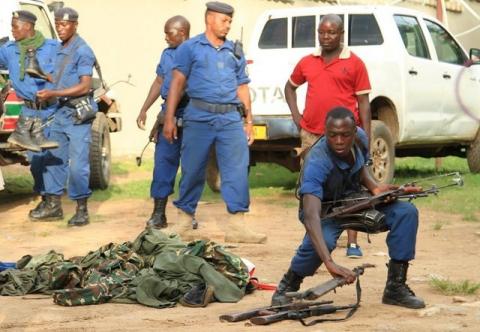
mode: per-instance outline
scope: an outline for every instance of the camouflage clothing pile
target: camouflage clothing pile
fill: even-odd
[[[213,291],[214,298],[221,302],[237,302],[244,296],[249,278],[247,268],[239,257],[226,251],[222,246],[209,241],[196,241],[185,245],[176,234],[168,235],[156,229],[147,229],[138,236],[135,241],[118,244],[110,243],[82,257],[75,257],[65,260],[62,254],[51,251],[47,254],[34,257],[24,256],[17,264],[17,269],[10,269],[0,272],[0,295],[22,295],[34,293],[53,294],[54,303],[65,306],[97,304],[108,302],[127,303],[140,303],[151,307],[162,308],[174,306],[181,298],[193,288],[203,284]]]

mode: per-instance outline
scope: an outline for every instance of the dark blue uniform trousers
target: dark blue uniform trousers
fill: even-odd
[[[388,204],[383,204],[375,208],[386,215],[386,222],[389,232],[386,240],[390,258],[399,261],[409,261],[415,258],[415,253],[416,237],[418,226],[418,211],[414,205],[407,202],[398,201]],[[291,268],[298,276],[312,276],[322,263],[316,252],[310,237],[307,233],[303,240],[291,262]],[[333,219],[326,219],[321,221],[322,231],[328,250],[331,252],[336,248],[337,241],[343,230],[337,225]]]
[[[66,107],[61,107],[55,114],[55,118],[50,130],[50,139],[59,142],[59,148],[48,150],[45,157],[46,172],[44,174],[45,193],[53,195],[62,195],[68,180],[68,186],[67,191],[70,199],[75,200],[89,197],[91,193],[89,186],[90,165],[89,160],[89,154],[91,139],[91,124],[73,125],[72,110]]]
[[[156,199],[165,198],[172,194],[174,191],[175,178],[180,164],[180,152],[182,141],[182,130],[180,127],[177,134],[178,138],[172,142],[174,143],[169,143],[163,135],[160,127],[157,138],[157,142],[155,148],[153,178],[150,190],[151,197]]]
[[[190,214],[194,214],[204,188],[206,176],[206,169],[210,148],[214,144],[221,180],[221,195],[227,206],[227,210],[231,213],[248,211],[249,203],[248,176],[249,153],[247,140],[241,121],[235,122],[226,122],[217,119],[209,122],[183,121],[183,139],[181,151],[181,162],[182,176],[180,181],[179,198],[174,202],[175,206]]]

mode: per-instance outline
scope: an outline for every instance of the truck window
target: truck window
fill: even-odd
[[[259,42],[258,47],[261,49],[270,49],[287,48],[287,35],[288,27],[287,18],[277,18],[268,20],[263,29]]]
[[[292,17],[292,48],[312,47],[316,46],[315,45],[315,16],[303,16],[299,17]]]
[[[428,20],[424,20],[426,24],[427,28],[431,35],[435,48],[437,55],[439,61],[454,64],[463,65],[467,59],[467,58],[460,46],[456,42],[446,30],[438,24]]]
[[[423,58],[430,59],[430,55],[426,44],[425,39],[420,26],[416,18],[411,16],[399,15],[395,15],[394,18],[405,47],[408,53],[413,56]]]
[[[55,39],[56,35],[51,24],[46,12],[43,8],[33,4],[21,4],[21,9],[29,11],[36,15],[37,19],[35,26],[35,29],[39,31],[43,34],[45,38]]]
[[[383,38],[376,20],[373,14],[357,14],[349,16],[349,39],[348,43],[350,46],[363,45],[379,45],[383,43]]]

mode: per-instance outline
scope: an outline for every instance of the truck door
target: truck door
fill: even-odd
[[[436,64],[432,59],[423,33],[417,17],[405,15],[393,15],[404,46],[405,52],[403,74],[405,84],[404,105],[404,126],[403,130],[405,142],[421,139],[426,142],[431,141],[435,141],[437,136],[441,136],[444,129],[441,125],[441,110],[444,104],[443,87],[442,82],[435,78],[438,76]]]
[[[254,51],[247,55],[249,62],[248,70],[251,80],[250,86],[253,104],[252,109],[256,115],[277,115],[290,116],[290,112],[284,98],[284,87],[294,67],[301,57],[308,55],[314,49],[316,35],[314,14],[307,16],[269,18],[265,23]],[[298,97],[299,107],[303,111],[304,95],[300,89]]]
[[[434,46],[439,69],[434,80],[440,81],[443,86],[442,93],[444,100],[443,107],[441,111],[442,128],[442,132],[445,137],[470,140],[476,133],[479,124],[471,118],[480,119],[480,105],[478,102],[479,98],[480,86],[477,81],[480,77],[479,72],[479,66],[464,67],[468,58],[463,50],[447,30],[435,22],[425,19],[424,21]]]

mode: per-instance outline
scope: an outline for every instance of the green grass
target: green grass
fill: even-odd
[[[480,287],[480,283],[473,282],[468,280],[465,280],[457,282],[453,282],[447,279],[431,278],[430,281],[430,285],[435,289],[445,295],[469,295],[476,294]]]
[[[275,164],[259,163],[255,166],[250,168],[249,180],[250,192],[251,196],[256,197],[267,197],[272,195],[285,194],[293,194],[295,189],[296,182],[299,174],[291,172],[285,168]]]
[[[442,166],[435,170],[435,160],[422,158],[397,158],[395,183],[399,184],[446,173],[458,171],[463,174],[465,186],[440,189],[438,196],[417,199],[413,202],[420,207],[425,207],[437,211],[462,215],[463,220],[471,222],[480,222],[480,174],[473,174],[469,173],[467,164],[465,159],[453,157],[443,158]],[[282,167],[274,164],[260,163],[250,169],[249,181],[251,197],[272,197],[272,204],[276,202],[275,198],[279,196],[292,197],[291,203],[285,203],[287,207],[297,206],[294,194],[298,173],[293,173]],[[106,191],[98,190],[93,193],[92,200],[99,201],[104,201],[112,199],[149,199],[151,178],[135,180],[119,184],[112,184]],[[0,194],[1,202],[13,201],[25,197],[31,196],[32,192],[33,181],[27,170],[24,175],[6,174],[7,189]],[[117,176],[127,175],[140,170],[149,172],[153,170],[153,158],[145,158],[140,169],[136,164],[134,156],[120,161],[112,162],[112,175]],[[220,194],[212,192],[206,184],[201,201],[212,202],[222,201]],[[424,183],[418,183],[426,188],[433,184],[440,186],[446,183],[447,178],[437,178]],[[444,224],[443,222],[433,226],[439,231]],[[178,195],[178,176],[174,196]]]
[[[0,204],[5,203],[13,202],[28,197],[30,197],[33,191],[33,178],[29,175],[6,175],[4,174],[6,186],[4,191],[0,191]]]
[[[124,158],[121,162],[113,162],[111,166],[111,173],[113,176],[120,175],[126,175],[132,172],[135,172],[139,170],[146,171],[153,171],[153,157],[146,157],[142,158],[142,162],[141,166],[137,166],[136,161],[134,157],[127,158],[129,159]]]
[[[281,194],[293,194],[298,173],[293,173],[283,167],[272,164],[260,163],[256,166],[251,168],[249,177],[250,193],[252,197],[266,197]],[[98,190],[93,193],[92,200],[97,201],[105,201],[111,199],[144,199],[149,197],[150,193],[150,189],[151,179],[132,181],[119,185],[115,184],[111,185],[107,190]],[[116,175],[125,175],[138,169],[134,160],[128,160],[112,164],[112,173]],[[206,184],[201,200],[207,202],[216,202],[221,201],[221,195],[212,191]],[[142,161],[142,170],[153,170],[153,164],[150,159]],[[175,193],[178,193],[179,176],[178,175],[175,187]]]
[[[480,174],[473,174],[469,173],[468,166],[465,159],[454,157],[443,158],[442,166],[437,170],[435,168],[435,160],[422,158],[397,158],[396,166],[395,183],[401,184],[417,180],[421,180],[421,178],[429,177],[457,171],[462,174],[464,181],[464,187],[453,187],[441,189],[438,195],[425,198],[419,198],[413,202],[420,207],[427,207],[434,210],[448,213],[461,214],[464,220],[474,222],[480,220],[480,181]],[[440,186],[451,183],[449,178],[445,177],[440,177],[417,184],[427,188],[434,184]]]

